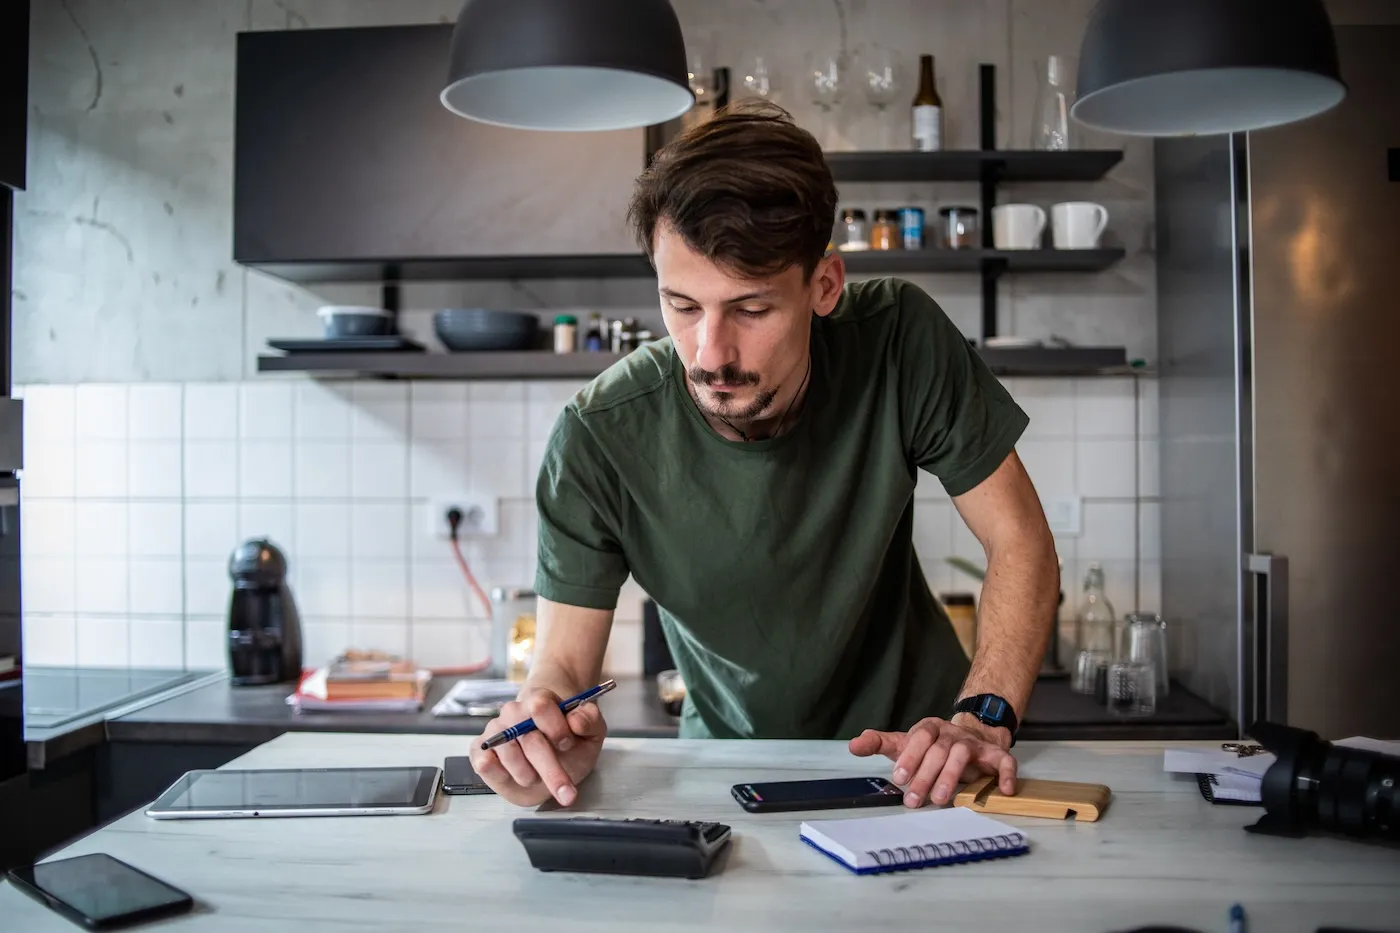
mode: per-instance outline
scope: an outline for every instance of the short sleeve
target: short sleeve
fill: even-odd
[[[629,571],[618,533],[621,495],[617,477],[572,404],[560,414],[550,436],[537,483],[536,496],[539,526],[536,589],[540,596],[559,603],[587,608],[615,610],[619,593]]]
[[[936,475],[950,496],[961,496],[988,478],[1012,451],[1028,424],[1028,418],[972,346],[932,298],[912,284],[902,282],[899,295],[899,321],[892,350],[898,372],[903,436],[910,463]]]

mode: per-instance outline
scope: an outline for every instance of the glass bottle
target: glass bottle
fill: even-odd
[[[937,92],[934,75],[934,56],[925,54],[920,56],[920,75],[918,89],[912,104],[912,119],[914,148],[918,151],[938,151],[943,148],[942,137],[943,124],[941,99]]]
[[[1103,687],[1108,665],[1114,660],[1116,618],[1113,608],[1106,595],[1103,569],[1099,563],[1091,563],[1086,574],[1077,619],[1075,664],[1072,672],[1071,687],[1076,693],[1097,694]]]
[[[1064,59],[1058,55],[1050,55],[1047,59],[1044,73],[1040,77],[1034,110],[1030,146],[1035,150],[1065,151],[1070,149],[1069,110],[1071,103],[1067,86]]]

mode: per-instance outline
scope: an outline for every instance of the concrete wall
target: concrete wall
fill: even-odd
[[[533,573],[533,510],[528,494],[544,431],[573,385],[553,383],[372,385],[256,376],[255,359],[268,336],[316,336],[320,303],[377,301],[377,289],[364,286],[297,287],[230,262],[235,35],[238,31],[448,21],[459,5],[451,0],[35,0],[32,24],[30,186],[16,201],[15,379],[29,406],[26,473],[25,636],[30,663],[218,666],[227,582],[222,565],[233,546],[251,534],[269,534],[288,550],[314,657],[351,644],[409,651],[430,665],[455,663],[478,651],[483,630],[445,555],[417,528],[428,500],[444,491],[483,490],[501,501],[502,533],[470,551],[486,586],[528,581]],[[677,0],[689,42],[712,39],[716,61],[741,72],[755,54],[769,60],[783,104],[817,133],[834,129],[839,148],[872,148],[882,129],[854,88],[831,125],[822,122],[799,86],[806,51],[890,45],[912,66],[921,51],[935,54],[950,147],[977,146],[977,64],[998,65],[998,146],[1026,147],[1039,63],[1050,52],[1074,56],[1092,0]],[[1085,497],[1082,532],[1059,539],[1071,609],[1087,561],[1104,561],[1118,610],[1157,607],[1155,438],[1154,386],[1124,379],[1017,381],[1012,387],[1034,418],[1021,451],[1043,496]],[[1125,161],[1101,184],[1010,186],[1002,200],[1096,199],[1112,211],[1106,241],[1127,247],[1128,260],[1101,275],[1026,276],[1003,281],[1002,331],[1126,345],[1132,357],[1156,357],[1150,144],[1085,134],[1078,145],[1123,147]],[[405,287],[406,327],[431,345],[428,318],[436,307],[471,304],[657,315],[654,282],[421,283]],[[917,543],[935,589],[970,588],[943,563],[945,556],[981,554],[935,482],[919,487]],[[844,185],[843,201],[863,207],[975,202],[975,185]],[[969,335],[980,327],[980,284],[975,276],[917,276]],[[628,588],[608,663],[618,672],[637,668],[640,593]],[[328,437],[305,415],[310,410],[340,426]],[[893,109],[894,135],[908,137],[908,113]]]

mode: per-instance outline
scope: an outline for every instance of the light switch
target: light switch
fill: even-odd
[[[1043,506],[1050,530],[1056,535],[1078,535],[1082,533],[1082,500],[1078,497],[1048,497],[1043,500]]]

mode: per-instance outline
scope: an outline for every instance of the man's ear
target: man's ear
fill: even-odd
[[[840,300],[845,282],[844,262],[839,253],[833,253],[820,260],[813,273],[812,282],[812,292],[813,312],[820,317],[825,317],[833,312]]]

